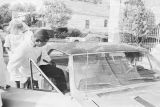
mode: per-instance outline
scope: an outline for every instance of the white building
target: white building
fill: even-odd
[[[71,9],[73,13],[71,19],[69,21],[67,26],[71,28],[76,28],[84,32],[88,32],[88,31],[92,32],[103,33],[107,33],[108,16],[109,14],[109,2],[106,2],[109,0],[97,0],[100,2],[96,3],[90,2],[86,0],[63,0],[66,2],[64,2],[67,6],[67,7]],[[92,0],[90,1],[94,1],[96,0]]]
[[[69,19],[67,26],[69,28],[76,28],[82,31],[82,32],[86,32],[103,33],[107,33],[108,16],[109,14],[109,2],[106,2],[110,0],[61,0],[62,1],[66,4],[67,8],[68,8],[72,11],[71,18],[72,19]]]

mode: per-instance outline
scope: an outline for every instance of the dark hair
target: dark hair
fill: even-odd
[[[38,40],[43,41],[41,42],[45,41],[45,42],[49,40],[49,34],[47,30],[45,29],[38,29],[38,30],[34,32],[34,37]]]

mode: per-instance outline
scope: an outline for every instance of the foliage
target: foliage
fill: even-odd
[[[79,37],[83,34],[82,33],[80,30],[76,29],[71,29],[71,31],[69,35],[69,37]]]
[[[34,19],[34,15],[32,14],[35,10],[36,11],[35,5],[30,3],[26,3],[22,4],[20,3],[16,3],[18,4],[14,4],[11,8],[12,11],[21,12],[28,12],[27,16],[26,14],[25,16],[25,20],[24,20],[27,25],[30,26],[33,24]]]
[[[11,11],[9,9],[10,4],[9,6],[9,4],[5,4],[1,6],[0,7],[0,23],[1,25],[5,23],[7,23],[11,20],[12,16]]]
[[[71,13],[72,13],[70,9],[66,7],[66,6],[63,2],[59,1],[52,2],[50,1],[45,1],[44,4],[46,8],[45,16],[49,24],[50,22],[51,24],[51,26],[52,28],[57,27],[62,27],[66,25],[68,21],[71,17]]]
[[[63,39],[67,37],[79,37],[83,34],[82,33],[81,31],[77,29],[73,29],[65,27],[62,27],[58,28],[54,28],[51,30],[49,30],[49,34],[51,38],[59,38]]]
[[[155,17],[152,11],[146,9],[144,3],[140,0],[130,0],[126,2],[125,3],[125,10],[124,8],[123,13],[120,20],[120,32],[126,35],[123,35],[125,38],[121,41],[126,42],[127,38],[126,39],[127,35],[125,34],[130,34],[127,36],[130,38],[129,36],[135,36],[133,37],[134,39],[130,42],[133,42],[140,43],[143,37],[145,37],[147,33],[148,33],[154,28],[155,24]]]

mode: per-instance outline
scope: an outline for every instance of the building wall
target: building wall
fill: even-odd
[[[108,19],[105,17],[92,16],[88,15],[78,14],[73,14],[71,19],[69,21],[67,26],[72,28],[76,28],[82,31],[83,32],[89,32],[87,31],[94,32],[99,32],[106,33],[107,31],[107,27],[104,27],[104,21]],[[89,28],[86,28],[86,20],[90,21],[89,22]]]
[[[71,18],[66,26],[67,27],[72,28],[76,28],[82,31],[83,32],[107,33],[107,27],[108,26],[104,26],[105,21],[106,19],[106,25],[107,25],[108,21],[109,9],[109,0],[96,0],[98,1],[100,1],[96,3],[92,3],[92,1],[96,1],[94,0],[87,0],[63,0],[67,8],[68,8],[72,11]],[[86,28],[86,21],[90,22],[88,28]],[[50,26],[50,23],[47,23],[47,26]]]
[[[61,0],[65,2],[62,3],[65,3],[68,8],[72,11],[72,15],[70,21],[69,19],[68,24],[67,26],[72,28],[76,28],[82,31],[83,32],[89,32],[87,31],[94,32],[99,32],[106,33],[107,31],[107,27],[104,27],[104,20],[107,20],[108,18],[109,4],[108,0]],[[89,23],[89,28],[86,28],[86,19]]]

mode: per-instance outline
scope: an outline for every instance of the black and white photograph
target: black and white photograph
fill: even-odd
[[[160,107],[160,24],[160,0],[0,0],[0,107]]]

